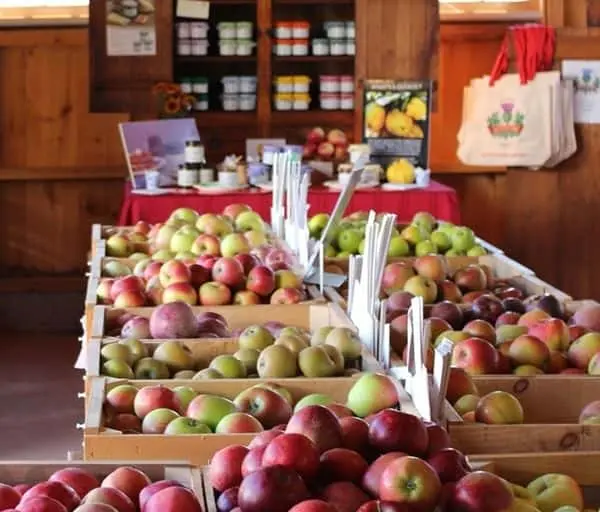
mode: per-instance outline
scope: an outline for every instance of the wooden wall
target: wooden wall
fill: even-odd
[[[0,226],[0,290],[16,290],[18,275],[83,274],[89,240],[89,227],[94,222],[114,223],[119,209],[125,172],[115,125],[126,115],[88,114],[88,60],[87,31],[83,29],[0,31]],[[600,227],[596,219],[600,179],[595,167],[600,155],[600,132],[592,126],[580,131],[583,148],[579,155],[561,169],[549,172],[513,171],[506,173],[451,173],[460,167],[454,156],[453,142],[460,117],[462,87],[470,78],[488,72],[497,50],[501,29],[463,26],[459,29],[443,28],[440,54],[438,119],[434,125],[434,168],[444,172],[436,177],[457,188],[461,198],[464,222],[474,227],[481,236],[504,248],[507,253],[533,268],[544,278],[577,296],[600,298],[600,273],[594,264],[600,256]],[[38,290],[42,282],[53,288],[66,280],[44,280],[38,277],[28,285]],[[82,286],[79,279],[72,287]]]

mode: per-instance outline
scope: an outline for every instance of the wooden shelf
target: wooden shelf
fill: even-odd
[[[257,115],[256,111],[214,111],[194,112],[194,117],[199,127],[208,127],[213,126],[216,124],[223,126],[230,126],[249,125],[257,123]]]
[[[325,2],[322,0],[273,0],[273,5],[322,5],[325,3],[329,4],[346,5],[354,5],[355,0],[328,0]]]
[[[272,123],[275,125],[308,125],[313,124],[317,125],[322,124],[335,124],[343,126],[352,126],[354,122],[354,110],[335,111],[321,110],[310,110],[306,111],[274,111],[272,114]]]
[[[210,55],[204,56],[176,56],[175,59],[176,63],[182,64],[207,63],[219,63],[248,62],[253,62],[257,59],[256,55],[248,56],[232,56]]]
[[[276,56],[275,54],[274,59],[275,61],[284,62],[350,62],[354,61],[355,57],[354,55],[328,56],[318,56],[314,55],[302,56]]]

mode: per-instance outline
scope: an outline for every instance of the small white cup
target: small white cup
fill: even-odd
[[[218,172],[218,182],[221,187],[228,188],[234,188],[238,186],[238,177],[237,172]]]
[[[416,184],[419,186],[423,187],[427,187],[430,183],[430,170],[426,170],[419,168],[415,171],[416,177]]]
[[[159,188],[159,182],[160,172],[157,170],[146,170],[145,173],[146,188],[151,190],[155,190]]]

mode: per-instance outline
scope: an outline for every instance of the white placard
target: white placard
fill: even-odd
[[[196,0],[177,0],[176,16],[181,18],[200,19],[207,20],[209,19],[210,5],[210,1]]]
[[[131,5],[118,3],[111,0],[106,0],[106,50],[108,56],[155,56],[157,52],[155,17],[155,0],[145,0]]]
[[[574,119],[575,123],[588,124],[600,124],[600,61],[576,60],[564,60],[562,63],[562,73],[565,78],[573,79],[575,83],[574,114]]]

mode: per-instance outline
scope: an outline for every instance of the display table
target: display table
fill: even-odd
[[[165,221],[173,210],[180,207],[188,207],[200,212],[221,212],[227,204],[240,203],[247,204],[266,220],[270,220],[271,192],[253,188],[242,192],[213,195],[184,191],[162,195],[151,196],[134,194],[127,183],[118,225],[132,225],[141,220],[153,223]],[[403,191],[387,191],[380,188],[356,190],[345,213],[373,210],[380,212],[395,213],[399,221],[410,220],[415,213],[421,211],[429,211],[437,218],[455,223],[460,223],[460,212],[457,194],[455,190],[432,180],[429,187],[422,189],[415,189]],[[332,212],[340,193],[323,187],[312,187],[309,191],[310,216],[320,212]]]

